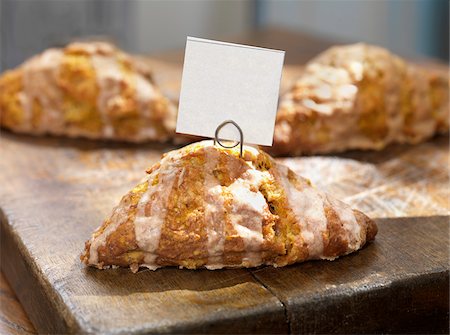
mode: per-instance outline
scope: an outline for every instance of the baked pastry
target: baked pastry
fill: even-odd
[[[129,266],[134,273],[140,266],[154,269],[164,266],[177,266],[192,269],[203,267],[210,269],[219,269],[225,267],[253,267],[261,265],[283,266],[312,259],[334,259],[362,248],[368,241],[373,240],[377,232],[376,224],[364,214],[314,188],[308,180],[296,175],[285,166],[277,163],[267,154],[252,147],[244,146],[243,157],[239,158],[239,148],[229,149],[214,146],[212,141],[201,141],[168,153],[147,171],[148,175],[133,189],[122,198],[121,202],[87,242],[81,259],[85,264],[102,269],[112,266]]]
[[[0,78],[0,123],[2,127],[18,132],[38,135],[46,133],[56,135],[137,142],[144,141],[165,141],[174,135],[176,120],[176,107],[162,95],[152,80],[147,66],[109,44],[101,42],[79,42],[70,44],[62,49],[49,49],[27,61],[18,68],[4,73]]]
[[[435,134],[449,132],[449,90],[448,71],[432,71],[407,62],[380,47],[362,44],[332,47],[309,62],[304,71],[290,91],[281,97],[275,127],[273,148],[267,149],[272,153],[280,155],[298,155],[302,154],[339,152],[351,149],[381,149],[391,143],[417,143],[431,137]]]

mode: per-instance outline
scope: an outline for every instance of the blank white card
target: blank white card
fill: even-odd
[[[233,120],[240,126],[244,135],[244,142],[263,145],[272,145],[275,120],[284,55],[284,51],[275,50],[188,37],[186,46],[176,132],[213,138],[217,127],[224,121]],[[232,126],[226,126],[220,132],[220,138],[228,140],[239,140],[238,133]]]

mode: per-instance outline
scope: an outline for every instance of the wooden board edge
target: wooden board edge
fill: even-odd
[[[290,327],[287,319],[287,315],[284,306],[278,298],[271,293],[279,302],[279,308],[273,304],[273,310],[263,309],[259,309],[238,317],[216,317],[200,324],[188,323],[176,325],[169,328],[151,329],[144,330],[144,332],[155,333],[186,334],[224,334],[228,333],[239,334],[289,334]]]
[[[311,301],[296,298],[284,299],[280,297],[287,310],[291,333],[431,333],[444,334],[448,333],[450,300],[450,272],[449,267],[440,267],[433,270],[398,279],[388,283],[382,283],[359,290],[350,295],[345,291],[330,297],[321,304],[314,304],[311,309]],[[447,238],[446,248],[449,249],[449,215],[405,217],[391,218],[378,218],[374,220],[379,224],[395,224],[392,220],[403,222],[409,221],[436,220],[445,227]],[[317,322],[317,315],[327,315],[331,321],[325,325]],[[374,315],[371,319],[367,319],[367,315]],[[325,328],[331,324],[334,328]],[[362,328],[354,328],[355,324]]]
[[[291,331],[295,333],[402,333],[447,333],[449,321],[449,270],[435,273],[429,273],[393,282],[387,286],[377,286],[366,290],[362,290],[350,296],[344,294],[331,297],[325,304],[315,304],[312,309],[310,302],[297,303],[295,300],[287,302]],[[326,324],[316,325],[314,315],[328,315],[332,321]],[[419,299],[422,303],[418,304]]]
[[[27,315],[39,333],[56,333],[60,334],[75,333],[89,333],[89,329],[84,327],[83,323],[78,323],[71,311],[66,311],[65,304],[56,296],[52,299],[45,287],[46,283],[42,280],[42,276],[32,263],[25,261],[31,258],[26,255],[28,251],[14,232],[3,210],[0,207],[0,266],[4,274],[23,307]],[[137,333],[145,332],[157,333],[226,333],[230,328],[230,324],[242,323],[241,331],[245,333],[268,333],[287,334],[289,329],[286,317],[286,311],[280,299],[259,283],[279,304],[253,310],[248,314],[231,317],[217,317],[209,320],[199,325],[191,322],[176,325],[166,328],[153,328],[139,329]]]
[[[372,219],[375,221],[378,225],[378,223],[385,224],[385,222],[392,221],[392,220],[399,221],[399,222],[407,220],[408,221],[415,221],[431,219],[432,220],[447,220],[448,223],[450,223],[450,215],[445,214],[443,215],[432,215],[418,216],[414,216],[406,217],[408,216],[392,217],[376,217]],[[450,230],[450,227],[446,228]],[[387,223],[390,224],[392,223]]]
[[[80,328],[74,318],[68,313],[64,313],[65,309],[59,297],[50,298],[46,293],[45,283],[40,275],[34,267],[26,261],[25,248],[17,238],[9,224],[5,214],[0,207],[0,264],[2,271],[23,307],[29,318],[39,333],[70,333],[79,332]]]
[[[34,270],[32,265],[27,263],[24,256],[25,248],[15,235],[3,211],[0,208],[0,232],[1,238],[0,242],[1,254],[0,264],[4,273],[17,295],[29,317],[39,332],[54,333],[84,332],[72,317],[65,313],[59,308],[63,303],[49,298],[45,293],[45,287],[38,272]],[[428,316],[436,318],[437,326],[436,330],[441,329],[443,322],[448,324],[448,310],[449,302],[448,298],[449,274],[448,268],[446,271],[418,275],[406,284],[398,283],[394,284],[405,290],[413,290],[417,287],[430,290],[429,295],[436,298],[434,302],[441,312],[443,306],[447,311],[446,318],[442,318],[442,312],[437,318],[435,313]],[[203,332],[216,332],[218,329],[225,332],[229,322],[249,322],[240,318],[219,318],[199,326],[191,324],[180,325],[166,330],[173,333],[182,332],[192,333]],[[315,331],[311,329],[299,328],[299,323],[297,318],[298,314],[293,307],[293,301],[283,301],[270,290],[269,291],[283,306],[284,311],[288,317],[280,327],[279,331],[288,333],[290,326],[294,332],[301,331]],[[281,320],[276,308],[270,316],[269,323],[255,322],[253,332],[262,332],[267,325],[276,325]],[[268,316],[264,311],[255,311],[253,316],[260,320]],[[436,300],[437,292],[443,292],[447,300]],[[436,219],[449,220],[450,216],[431,216]],[[329,309],[336,310],[336,305],[330,302]],[[400,218],[399,220],[420,219],[422,218]],[[388,299],[390,295],[388,291],[383,299]],[[263,282],[257,280],[263,287],[268,288]],[[376,219],[380,223],[388,219]],[[345,303],[345,297],[341,297],[341,303]],[[429,282],[433,283],[432,287],[426,286]],[[307,326],[307,322],[303,320],[302,325]],[[371,295],[365,291],[360,294]],[[304,319],[306,311],[301,314]],[[422,217],[423,220],[431,217]],[[340,311],[346,308],[339,308]]]

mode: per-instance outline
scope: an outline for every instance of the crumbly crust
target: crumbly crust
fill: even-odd
[[[140,266],[154,269],[164,266],[178,266],[193,269],[203,267],[214,269],[226,267],[255,267],[263,264],[277,266],[282,266],[311,259],[332,259],[360,249],[367,241],[373,240],[377,232],[376,224],[365,215],[314,188],[308,180],[296,175],[286,167],[277,163],[267,154],[252,147],[245,146],[242,159],[237,149],[225,149],[214,146],[212,141],[202,141],[165,154],[161,160],[147,171],[148,175],[136,187],[123,197],[120,203],[86,243],[86,247],[81,259],[85,264],[101,268],[112,266],[129,266],[135,272]]]
[[[108,43],[98,42],[71,43],[63,49],[49,49],[27,61],[18,68],[4,73],[0,78],[0,125],[13,131],[38,135],[46,133],[56,135],[137,142],[146,141],[165,141],[174,136],[176,117],[176,108],[155,86],[151,78],[150,71],[144,64],[136,61],[131,57]]]
[[[362,44],[354,45],[333,47],[318,56],[307,64],[304,74],[299,78],[292,89],[281,98],[276,122],[273,147],[269,149],[272,153],[280,155],[298,155],[302,154],[339,152],[351,149],[381,149],[391,143],[418,143],[438,133],[449,132],[449,82],[447,73],[426,70],[409,63],[379,47]]]

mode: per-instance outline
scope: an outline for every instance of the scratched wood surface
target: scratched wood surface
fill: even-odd
[[[254,272],[255,277],[265,284],[283,303],[287,310],[291,333],[317,333],[321,334],[334,333],[343,334],[356,333],[436,333],[448,331],[449,286],[448,267],[448,249],[449,217],[383,219],[377,220],[379,232],[376,242],[359,252],[340,259],[336,262],[310,262],[287,268],[282,271],[268,267]]]
[[[440,136],[428,142],[413,146],[409,145],[394,145],[380,152],[353,152],[334,157],[323,156],[279,159],[284,163],[300,174],[310,179],[320,188],[331,193],[374,218],[440,215],[450,215],[449,144],[447,136]]]
[[[320,322],[322,329],[310,324],[306,325],[295,309],[296,301],[305,309],[305,301],[296,297],[308,295],[312,298],[306,302],[326,303],[337,292],[320,289],[332,282],[343,290],[346,299],[362,300],[369,303],[371,297],[382,301],[386,282],[401,282],[410,278],[424,281],[428,285],[426,279],[435,280],[435,286],[442,294],[430,292],[424,306],[417,292],[406,292],[405,305],[420,311],[425,309],[440,330],[446,319],[442,308],[428,310],[433,305],[445,306],[444,298],[449,296],[443,292],[447,280],[448,217],[429,218],[418,223],[406,220],[399,222],[381,222],[377,242],[355,255],[333,262],[312,262],[283,269],[264,268],[255,270],[189,271],[170,269],[132,273],[126,269],[103,271],[85,268],[78,259],[84,242],[125,192],[138,182],[147,167],[158,160],[161,152],[168,150],[168,146],[139,146],[117,145],[52,138],[35,138],[3,133],[0,147],[3,158],[0,162],[0,207],[3,211],[1,228],[2,268],[37,329],[46,332],[78,332],[83,331],[100,333],[119,332],[259,332],[284,333],[289,331],[288,327],[308,331],[330,329]],[[351,308],[347,313],[356,319],[359,311]],[[343,329],[348,330],[355,325],[349,321]],[[322,308],[330,314],[332,306]],[[310,277],[301,277],[304,273],[311,273]],[[429,326],[423,322],[421,330]],[[383,216],[382,207],[377,216]],[[292,316],[287,321],[285,313]]]
[[[279,300],[245,270],[219,271],[180,271],[176,269],[165,269],[156,272],[143,271],[134,276],[129,270],[101,271],[84,267],[78,259],[84,242],[115,203],[143,174],[143,168],[157,161],[164,148],[136,148],[109,146],[83,141],[61,141],[51,138],[33,139],[3,134],[0,145],[3,158],[0,164],[1,175],[0,206],[3,212],[1,237],[2,257],[1,262],[3,270],[38,330],[60,333],[69,332],[113,332],[154,331],[158,332],[207,331],[213,326],[216,331],[224,330],[239,319],[244,322],[236,332],[263,332],[267,329],[277,333],[286,331],[284,310]]]
[[[3,132],[0,141],[0,207],[4,214],[2,218],[2,267],[38,329],[50,331],[83,329],[92,331],[117,330],[197,331],[272,332],[333,330],[314,321],[303,325],[298,313],[305,313],[305,301],[298,298],[305,286],[298,284],[299,291],[292,290],[300,279],[315,282],[318,295],[310,294],[312,298],[335,296],[333,291],[319,291],[320,287],[334,280],[343,285],[349,268],[358,272],[347,292],[358,292],[348,304],[357,306],[375,297],[381,286],[390,288],[374,300],[381,304],[389,302],[395,306],[429,313],[437,330],[442,330],[443,306],[448,306],[443,281],[448,280],[447,258],[441,252],[448,249],[448,218],[421,219],[411,227],[408,220],[382,222],[377,242],[357,254],[333,263],[310,263],[278,270],[264,269],[251,272],[242,270],[222,271],[216,273],[167,270],[155,272],[145,271],[134,276],[122,270],[112,273],[84,269],[77,259],[84,241],[125,192],[141,178],[144,170],[171,146],[161,145],[132,146],[14,135]],[[448,138],[442,137],[417,146],[392,146],[379,153],[354,152],[335,157],[325,156],[281,159],[290,167],[308,177],[321,188],[332,193],[376,218],[421,215],[449,215]],[[275,30],[265,34],[253,34],[233,41],[290,50],[282,44],[299,42],[287,55],[287,64],[283,75],[282,90],[286,89],[303,68],[293,64],[303,62],[332,43],[309,39]],[[34,330],[5,281],[1,290],[0,333],[26,333]],[[401,306],[387,300],[406,278],[413,267],[399,267],[400,255],[390,258],[391,270],[384,269],[373,259],[385,259],[387,250],[394,250],[396,245],[423,267],[412,273],[417,290],[401,291],[410,302],[403,300]],[[165,60],[146,60],[155,70],[155,78],[169,96],[177,98],[181,76],[180,55],[179,51]],[[333,329],[336,333],[350,330],[359,322],[357,312],[339,316],[342,325]],[[314,280],[299,276],[305,269],[316,268],[316,264],[325,274]],[[420,287],[429,287],[430,280],[442,294],[430,291],[431,299],[419,295]],[[386,274],[383,282],[374,280],[374,274],[366,282],[357,275],[368,273]],[[417,252],[406,246],[414,240],[424,252]],[[311,41],[306,51],[299,51],[303,45],[300,41]],[[238,319],[244,319],[245,328],[238,322],[239,329],[232,328]],[[335,304],[320,307],[329,314]],[[439,259],[425,251],[435,252],[440,245]],[[418,323],[415,329],[427,329],[426,322]],[[430,221],[436,226],[428,232],[425,227]],[[398,223],[404,226],[400,231],[389,225]],[[374,318],[381,326],[383,313]],[[385,285],[394,277],[396,285]],[[402,329],[406,324],[400,322],[396,329]],[[441,307],[429,311],[433,304]],[[418,228],[426,229],[416,234]],[[345,308],[345,300],[339,300]]]

